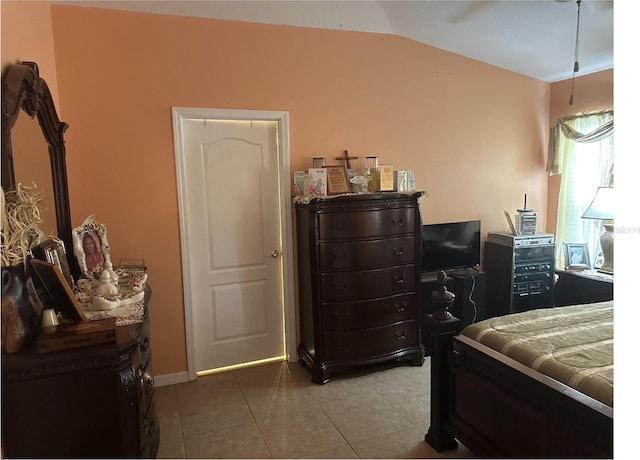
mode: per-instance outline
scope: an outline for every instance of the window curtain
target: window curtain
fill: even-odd
[[[613,110],[594,113],[581,114],[556,121],[552,126],[550,139],[548,169],[550,175],[561,174],[556,232],[556,266],[565,267],[563,242],[583,242],[587,244],[592,266],[599,266],[603,260],[599,240],[603,230],[602,221],[580,218],[591,202],[599,186],[613,186]]]

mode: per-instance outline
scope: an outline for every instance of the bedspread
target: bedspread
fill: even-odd
[[[599,303],[534,310],[488,319],[468,326],[460,333],[471,338],[577,390],[613,408],[613,301]]]

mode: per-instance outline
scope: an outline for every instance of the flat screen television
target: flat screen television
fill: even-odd
[[[476,267],[480,265],[480,220],[432,224],[426,224],[422,226],[422,240],[421,271],[426,272]]]

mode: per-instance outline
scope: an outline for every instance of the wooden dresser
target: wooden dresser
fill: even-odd
[[[154,407],[154,382],[151,364],[148,303],[150,292],[146,294],[143,322],[116,327],[117,344],[90,346],[38,355],[32,347],[16,354],[2,355],[2,457],[80,457],[84,458],[97,457],[113,458],[120,457],[156,457],[159,440],[159,426]]]
[[[418,201],[423,192],[408,193],[376,193],[312,199],[309,203],[296,203],[298,270],[301,341],[298,352],[300,362],[310,368],[313,382],[322,384],[328,382],[333,371],[393,359],[406,359],[416,366],[424,362],[424,348],[421,342],[421,327],[419,294],[420,284],[421,217]]]

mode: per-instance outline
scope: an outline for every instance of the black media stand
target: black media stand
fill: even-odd
[[[463,269],[447,270],[447,289],[456,295],[451,312],[454,316],[461,320],[463,327],[486,318],[486,273],[470,268]],[[438,287],[437,277],[439,272],[435,272],[422,272],[421,277],[421,288],[422,342],[425,347],[425,355],[431,355],[431,345],[430,332],[425,322],[425,316],[435,311],[431,298],[431,292]]]

